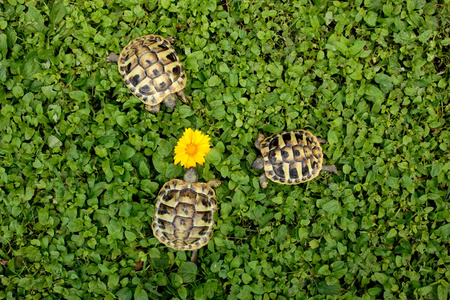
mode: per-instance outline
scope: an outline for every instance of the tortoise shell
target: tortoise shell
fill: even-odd
[[[217,206],[217,202],[215,196],[215,191],[206,183],[190,183],[177,179],[173,179],[163,185],[158,195],[155,207],[155,216],[153,217],[152,228],[154,236],[162,243],[171,248],[182,251],[198,249],[208,244],[213,235],[213,228],[214,222],[213,215]]]
[[[322,168],[323,162],[323,155],[321,147],[316,137],[308,131],[304,130],[296,130],[283,132],[273,135],[265,139],[261,143],[261,151],[264,162],[264,168],[266,176],[273,181],[282,184],[296,184],[308,181],[318,176]]]
[[[134,39],[121,51],[118,61],[118,69],[124,81],[133,94],[143,102],[151,106],[161,103],[166,96],[183,90],[186,84],[186,78],[183,67],[176,52],[167,39],[157,35],[148,35]]]

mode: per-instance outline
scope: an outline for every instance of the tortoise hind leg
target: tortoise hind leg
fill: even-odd
[[[146,110],[152,113],[156,113],[155,114],[159,112],[160,108],[160,104],[152,105],[146,104],[144,107]]]
[[[177,92],[177,94],[180,99],[183,103],[188,104],[190,103],[190,101],[189,97],[185,94],[183,90],[180,90],[182,91]]]
[[[259,179],[259,182],[262,189],[263,189],[267,188],[268,184],[268,180],[265,174],[262,174]]]
[[[333,173],[337,174],[338,173],[337,168],[333,165],[326,165],[322,166],[321,172],[322,171],[324,171]]]
[[[118,55],[114,53],[110,53],[106,58],[107,62],[118,62],[119,58],[119,55]]]
[[[200,250],[196,249],[198,250],[194,250],[192,251],[191,262],[197,263],[196,262],[198,258],[198,251]]]
[[[167,36],[166,39],[168,41],[172,44],[175,42],[176,42],[176,38],[173,36]]]
[[[175,108],[177,100],[174,94],[169,94],[164,98],[163,102],[166,106],[168,108],[171,110],[173,110]]]

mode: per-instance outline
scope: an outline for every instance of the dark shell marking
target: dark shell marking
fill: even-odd
[[[267,177],[273,181],[284,184],[296,184],[308,181],[318,176],[323,164],[323,156],[321,147],[316,137],[306,130],[297,130],[284,132],[270,136],[261,142],[261,151],[264,161],[264,168]]]
[[[119,56],[118,67],[124,81],[133,94],[146,104],[155,105],[163,101],[164,98],[170,94],[183,90],[186,84],[186,77],[184,73],[184,69],[175,50],[168,41],[160,36],[154,35],[147,35],[133,40],[123,49]]]
[[[154,236],[162,243],[170,247],[181,251],[198,249],[204,246],[209,242],[213,235],[213,229],[214,221],[213,216],[216,209],[217,203],[214,190],[206,183],[188,183],[182,180],[174,179],[165,184],[159,192],[155,206],[155,216],[153,217],[152,228]]]

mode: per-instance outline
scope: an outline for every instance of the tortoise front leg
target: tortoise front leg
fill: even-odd
[[[207,183],[211,188],[215,188],[221,185],[221,181],[217,179],[212,179],[207,182]]]
[[[253,162],[251,167],[254,169],[260,170],[264,169],[264,161],[262,156],[258,157],[258,158],[253,161],[255,162]]]
[[[259,150],[261,150],[261,146],[260,146],[262,141],[266,138],[265,137],[262,133],[259,133],[255,142],[255,147]]]

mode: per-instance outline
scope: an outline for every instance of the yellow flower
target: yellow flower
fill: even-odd
[[[191,128],[187,128],[175,147],[175,164],[179,163],[186,168],[195,167],[197,163],[201,165],[205,162],[205,158],[206,154],[210,151],[210,144],[209,146],[210,136],[203,134],[198,130],[193,131]]]

